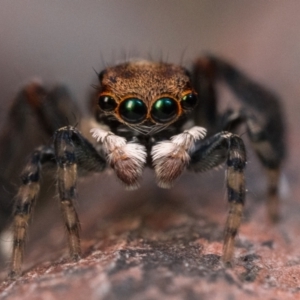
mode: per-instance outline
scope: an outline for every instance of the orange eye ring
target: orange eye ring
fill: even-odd
[[[184,93],[180,101],[177,100],[169,95],[163,95],[155,101],[150,108],[146,105],[146,103],[137,96],[133,95],[124,99],[117,101],[114,96],[108,93],[100,94],[98,102],[100,109],[105,112],[115,114],[117,118],[129,124],[136,124],[143,123],[146,119],[150,119],[157,124],[164,124],[171,123],[177,119],[182,114],[183,110],[190,110],[194,108],[197,103],[197,94],[189,90],[188,92]]]

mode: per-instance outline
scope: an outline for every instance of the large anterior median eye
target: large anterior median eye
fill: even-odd
[[[184,109],[189,110],[187,109],[192,109],[196,106],[197,102],[197,98],[196,94],[192,93],[188,93],[190,94],[187,94],[182,98],[180,104],[181,102],[181,107]]]
[[[166,97],[157,100],[153,105],[151,111],[151,115],[154,120],[159,123],[166,123],[170,121],[176,117],[178,113],[178,107],[177,103],[174,99]]]
[[[126,100],[125,100],[120,104],[119,109],[119,113],[122,119],[131,124],[139,123],[144,120],[147,114],[147,108],[144,102],[141,100],[137,98],[130,98]]]
[[[113,97],[112,97],[108,95],[101,95],[99,98],[98,103],[100,108],[104,111],[108,112],[112,111],[116,108],[117,104]]]

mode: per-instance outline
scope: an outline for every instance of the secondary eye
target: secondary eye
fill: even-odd
[[[99,106],[102,110],[107,112],[112,111],[116,108],[117,104],[113,97],[112,97],[108,95],[101,95],[99,98],[98,102]]]
[[[196,106],[197,102],[197,98],[196,94],[192,93],[188,93],[190,94],[187,94],[182,98],[180,104],[181,102],[181,107],[184,109],[189,110],[187,109],[192,109]]]
[[[176,117],[178,113],[178,107],[177,103],[174,99],[166,97],[157,100],[153,105],[151,111],[151,115],[154,120],[159,123],[166,123],[170,121]]]
[[[122,119],[123,119],[127,122],[133,124],[139,123],[144,120],[147,114],[147,108],[144,102],[141,100],[137,98],[129,98],[121,103],[119,107],[119,113]]]

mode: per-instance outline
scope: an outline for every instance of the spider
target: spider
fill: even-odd
[[[169,188],[185,169],[196,172],[204,172],[226,163],[226,180],[229,211],[225,227],[222,260],[229,265],[233,257],[235,237],[239,229],[242,217],[246,191],[244,174],[246,163],[246,152],[243,140],[235,133],[240,124],[245,124],[249,138],[266,172],[268,181],[268,209],[270,217],[274,220],[278,218],[278,182],[282,163],[285,154],[284,141],[284,125],[279,101],[275,95],[256,83],[230,64],[216,57],[208,56],[196,60],[191,71],[179,65],[143,60],[134,60],[108,67],[98,74],[100,85],[97,90],[97,103],[95,107],[94,120],[91,124],[91,134],[85,137],[76,127],[68,125],[61,127],[66,114],[77,113],[77,108],[67,97],[56,92],[50,101],[46,91],[41,85],[34,83],[25,88],[27,100],[38,116],[43,128],[50,133],[54,133],[53,144],[36,148],[31,155],[21,175],[22,182],[16,197],[13,219],[13,247],[9,277],[14,278],[20,275],[28,225],[39,190],[41,167],[48,164],[57,166],[57,181],[61,208],[68,238],[70,257],[76,261],[81,256],[79,219],[74,206],[77,177],[88,172],[101,172],[110,167],[129,190],[137,188],[144,168],[149,167],[153,169],[156,175],[158,185],[163,188]],[[220,81],[225,82],[241,101],[241,109],[228,109],[220,115],[217,110],[216,84]]]

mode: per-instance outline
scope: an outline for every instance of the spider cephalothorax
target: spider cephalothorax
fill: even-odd
[[[229,64],[215,57],[210,57],[197,60],[191,74],[181,66],[164,63],[156,63],[142,60],[123,63],[106,69],[99,74],[98,106],[95,114],[97,122],[93,121],[91,127],[92,136],[84,137],[76,127],[64,126],[55,131],[53,145],[40,147],[34,151],[22,174],[22,184],[17,195],[14,216],[14,241],[10,277],[20,275],[24,244],[28,224],[39,189],[39,182],[41,167],[46,162],[56,164],[58,169],[58,185],[61,207],[68,235],[70,254],[73,259],[80,257],[79,220],[73,203],[76,196],[76,183],[78,174],[89,172],[101,172],[110,166],[127,188],[136,188],[145,167],[153,167],[159,186],[166,188],[171,186],[176,178],[186,169],[197,172],[202,172],[216,167],[225,162],[227,166],[227,183],[228,199],[230,208],[226,224],[222,260],[227,263],[232,260],[235,238],[241,221],[245,197],[245,186],[244,171],[246,163],[246,153],[243,141],[239,136],[227,130],[235,130],[241,123],[245,124],[251,141],[268,175],[268,205],[271,218],[276,219],[278,215],[278,202],[277,187],[281,163],[284,157],[283,125],[279,103],[274,95],[257,84]],[[37,101],[31,104],[42,120],[45,130],[53,127],[51,117],[55,116],[55,124],[63,124],[64,115],[71,113],[66,111],[66,105],[59,105],[59,101],[49,102],[48,98],[38,93],[40,86],[36,85],[27,97],[35,96]],[[216,83],[219,79],[225,81],[239,97],[243,105],[242,109],[225,111],[219,117],[217,109]],[[77,107],[68,102],[74,113]]]
[[[118,121],[127,125],[144,134],[153,133],[153,129],[160,130],[167,127],[176,121],[185,113],[194,108],[197,102],[196,92],[192,89],[190,79],[185,69],[179,66],[168,64],[157,63],[146,61],[136,61],[122,64],[107,69],[100,73],[99,77],[101,86],[101,90],[98,103],[100,108],[106,115],[115,117]]]

